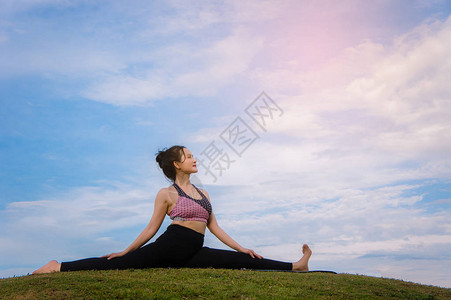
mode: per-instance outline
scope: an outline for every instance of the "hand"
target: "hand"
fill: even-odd
[[[126,253],[121,252],[117,252],[119,253],[113,253],[106,255],[100,257],[103,258],[108,258],[106,259],[110,260],[114,258],[123,256]]]
[[[256,257],[260,259],[264,258],[260,255],[254,252],[253,250],[244,248],[243,249],[238,252],[241,252],[247,254],[249,254],[252,258],[256,258]]]

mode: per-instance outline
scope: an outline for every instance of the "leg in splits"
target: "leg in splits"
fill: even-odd
[[[235,269],[239,269],[243,268],[252,269],[281,270],[308,271],[308,262],[312,253],[308,245],[304,244],[302,249],[303,255],[299,261],[293,263],[277,261],[277,260],[253,258],[247,254],[234,251],[208,248],[209,247],[204,247],[191,258],[183,267],[196,268],[214,268]]]
[[[140,248],[123,256],[111,259],[104,257],[89,258],[68,262],[59,263],[54,260],[50,262],[41,268],[32,273],[35,274],[56,272],[63,271],[96,270],[123,269],[133,268],[137,269],[157,267],[180,267],[190,258],[202,248],[204,235],[182,226],[171,225],[156,241]]]

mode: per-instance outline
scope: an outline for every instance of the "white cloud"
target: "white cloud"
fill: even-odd
[[[263,49],[264,37],[242,25],[268,20],[274,17],[280,9],[271,2],[253,3],[212,3],[199,5],[176,2],[172,3],[141,4],[143,13],[122,4],[103,6],[86,12],[90,18],[99,20],[92,24],[79,19],[78,3],[62,1],[44,1],[34,4],[26,0],[22,11],[32,11],[36,4],[51,7],[73,7],[74,15],[64,20],[41,19],[37,14],[33,19],[33,26],[29,25],[27,18],[9,17],[8,31],[0,36],[6,55],[0,58],[2,76],[15,76],[23,74],[38,74],[54,80],[62,76],[73,80],[73,94],[78,94],[93,100],[119,105],[139,105],[151,103],[157,99],[176,97],[203,97],[216,95],[220,89],[234,82],[247,71],[256,55]],[[247,16],[247,12],[241,11],[243,7],[247,10],[259,9],[259,18],[255,20]],[[104,15],[115,17],[116,21],[113,27],[104,19]],[[12,4],[10,9],[12,16],[17,11]],[[62,32],[70,32],[70,38],[63,36]],[[135,23],[141,26],[130,26],[130,18]],[[164,10],[169,13],[163,14],[156,13]],[[9,40],[8,33],[12,36]]]
[[[268,21],[280,16],[281,12],[289,6],[288,2],[275,5],[273,1],[247,1],[245,2],[236,0],[234,1],[198,3],[174,1],[168,1],[171,12],[171,15],[160,15],[154,21],[150,21],[157,28],[147,33],[151,36],[163,34],[168,35],[177,33],[181,33],[191,35],[205,34],[205,30],[214,25],[220,25],[231,24],[238,25],[263,22]]]
[[[180,97],[199,97],[214,96],[220,89],[233,82],[239,76],[249,68],[254,57],[263,48],[263,41],[261,37],[250,36],[245,30],[237,30],[232,34],[216,41],[209,45],[178,44],[160,48],[150,55],[150,59],[158,64],[164,61],[164,66],[147,70],[145,75],[138,78],[127,73],[104,77],[87,89],[83,94],[87,98],[117,105],[138,105],[148,103],[158,99]],[[242,47],[243,43],[248,43],[248,47]]]
[[[276,75],[285,76],[279,81],[272,81],[274,74],[270,71],[260,70],[256,79],[263,81],[262,86],[270,85],[274,92],[269,94],[286,111],[280,119],[274,120],[267,136],[263,134],[261,139],[250,148],[245,160],[240,161],[236,175],[251,177],[255,174],[277,172],[281,169],[286,172],[308,173],[315,178],[317,172],[328,173],[339,180],[366,180],[369,185],[385,184],[397,181],[436,177],[449,177],[451,142],[449,135],[451,128],[451,91],[446,80],[451,71],[448,54],[451,50],[451,19],[445,22],[425,25],[397,40],[392,47],[386,47],[368,42],[352,49],[347,49],[342,57],[336,59],[319,71],[307,74],[277,71]],[[281,143],[272,143],[272,137],[278,134],[292,136]],[[300,93],[295,87],[299,81],[304,91]],[[363,170],[366,176],[360,176]],[[288,85],[292,87],[285,92]]]

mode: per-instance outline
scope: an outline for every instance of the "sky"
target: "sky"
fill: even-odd
[[[451,2],[446,0],[308,1],[142,1],[0,0],[0,201],[0,277],[23,276],[53,259],[67,261],[124,250],[149,222],[157,190],[170,185],[155,161],[155,152],[173,145],[185,145],[198,160],[199,171],[190,181],[208,191],[219,225],[240,244],[268,258],[290,261],[299,259],[303,242],[309,244],[313,252],[309,269],[391,278],[451,288],[451,84]],[[207,231],[205,246],[229,249]],[[167,216],[156,237],[171,223]]]

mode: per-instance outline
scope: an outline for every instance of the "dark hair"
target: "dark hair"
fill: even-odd
[[[185,156],[183,149],[185,146],[176,145],[169,148],[169,149],[165,148],[159,151],[156,156],[156,160],[166,177],[174,182],[176,178],[176,170],[173,161],[182,162],[182,156]]]

